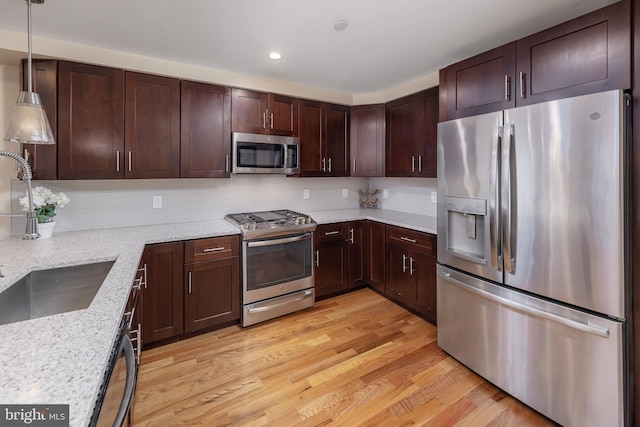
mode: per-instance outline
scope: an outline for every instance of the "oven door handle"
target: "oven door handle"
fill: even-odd
[[[124,352],[126,361],[126,381],[124,394],[113,425],[116,426],[121,426],[123,425],[132,400],[136,385],[136,359],[131,341],[125,333],[121,342],[121,348]]]
[[[306,290],[299,296],[294,297],[296,298],[292,298],[284,297],[284,301],[278,302],[274,304],[265,305],[258,307],[254,307],[248,306],[246,310],[250,313],[254,313],[268,311],[276,308],[280,306],[288,304],[302,300],[312,295],[313,291],[311,290]]]
[[[312,235],[311,233],[301,235],[279,239],[259,241],[255,241],[247,242],[247,247],[259,247],[270,246],[274,245],[294,242],[304,240],[311,239]]]

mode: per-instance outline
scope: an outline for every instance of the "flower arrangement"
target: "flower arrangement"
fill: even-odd
[[[40,186],[36,186],[32,191],[33,201],[33,205],[37,218],[37,223],[44,223],[53,221],[57,207],[61,208],[66,206],[70,201],[64,192],[54,193],[48,188]],[[28,192],[24,197],[20,198],[19,201],[23,211],[29,211],[29,203]]]

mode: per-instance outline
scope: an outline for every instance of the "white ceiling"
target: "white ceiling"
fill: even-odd
[[[46,0],[44,5],[32,5],[33,35],[121,51],[264,78],[273,79],[349,94],[380,92],[435,72],[449,64],[615,2],[615,0],[99,0]],[[0,29],[26,33],[26,0],[1,0]],[[267,53],[274,50],[282,52],[283,59],[276,62],[267,59]],[[350,24],[344,31],[336,31],[333,26],[340,19],[348,20]]]

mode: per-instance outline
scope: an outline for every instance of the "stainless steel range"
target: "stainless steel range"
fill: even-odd
[[[313,306],[315,301],[313,257],[313,233],[317,225],[310,216],[288,210],[231,214],[225,215],[226,219],[239,227],[242,232],[243,247],[242,256],[242,271],[243,295],[242,326],[247,326]]]

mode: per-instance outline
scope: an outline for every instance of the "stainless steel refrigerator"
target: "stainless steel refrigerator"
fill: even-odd
[[[625,400],[628,395],[627,349],[630,309],[626,240],[626,118],[629,107],[622,91],[611,91],[538,104],[440,123],[438,127],[438,262],[437,271],[438,345],[472,370],[549,418],[565,426],[619,426],[629,422]]]

